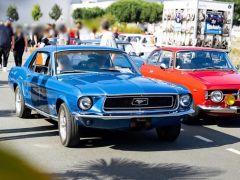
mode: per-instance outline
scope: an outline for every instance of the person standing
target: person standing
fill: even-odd
[[[12,28],[12,22],[13,22],[11,18],[7,18],[4,24],[5,25],[0,25],[0,63],[2,66],[3,71],[5,72],[7,71],[7,67],[9,54],[11,49],[14,49],[14,44],[15,46],[14,40],[14,36]],[[3,57],[3,63],[2,60],[2,55]]]
[[[65,25],[63,23],[61,26],[60,24],[58,36],[59,40],[59,45],[69,45],[70,41],[70,39],[69,34]]]
[[[117,47],[114,35],[111,31],[109,31],[110,26],[109,22],[105,20],[106,21],[103,21],[101,25],[102,31],[102,37],[100,42],[100,46],[105,46],[110,47],[117,48]]]
[[[15,45],[13,51],[13,53],[16,67],[17,66],[21,66],[22,64],[22,57],[25,49],[27,52],[27,48],[28,44],[27,39],[23,32],[23,30],[21,26],[17,26],[16,29],[16,31],[14,35]]]

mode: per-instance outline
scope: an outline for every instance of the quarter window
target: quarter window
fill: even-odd
[[[149,63],[147,64],[156,65],[157,65],[160,54],[160,51],[156,51],[152,53],[149,57],[147,62]]]
[[[43,52],[38,52],[33,59],[29,67],[30,70],[36,73],[45,74],[49,74],[50,70],[50,57],[49,53]]]

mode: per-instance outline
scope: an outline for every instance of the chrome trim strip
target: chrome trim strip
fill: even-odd
[[[119,95],[109,95],[105,96],[105,98],[103,102],[102,111],[106,113],[126,113],[139,112],[143,110],[148,110],[143,108],[132,109],[134,108],[124,111],[118,111],[117,109],[121,109],[120,108],[116,108],[116,110],[117,111],[109,111],[105,110],[105,102],[107,98],[108,97],[115,98],[115,97],[116,96],[116,98],[122,97],[133,97],[133,95],[139,96],[140,95],[140,97],[148,96],[148,97],[161,97],[163,95],[167,95],[172,97],[173,99],[173,96],[176,96],[175,104],[172,104],[172,107],[175,109],[169,109],[161,110],[163,109],[154,110],[150,110],[146,112],[169,112],[176,111],[179,107],[180,106],[179,101],[179,94],[175,93],[170,93],[172,94],[167,93],[155,94],[151,94],[145,93],[143,94],[137,94]],[[157,109],[158,107],[149,108],[148,109]],[[153,95],[155,95],[156,96],[151,96]],[[123,108],[126,109],[128,108]],[[151,95],[149,96],[147,95]],[[111,96],[115,96],[113,97]],[[175,107],[177,108],[174,108]]]
[[[180,116],[189,115],[195,112],[193,109],[190,109],[190,110],[182,112],[174,112],[166,114],[162,114],[148,115],[143,114],[135,115],[131,115],[127,116],[129,115],[123,116],[124,115],[120,116],[119,115],[117,116],[113,116],[99,115],[95,115],[79,114],[74,114],[72,115],[76,118],[91,118],[107,120],[121,119],[125,119],[140,118],[147,118],[160,117],[158,118],[165,117],[173,117]]]
[[[210,113],[217,113],[221,114],[222,112],[222,114],[227,113],[236,114],[240,114],[240,113],[237,112],[240,107],[238,106],[232,106],[228,108],[224,108],[219,106],[213,106],[209,107],[207,106],[199,105],[198,107],[202,109],[204,111]]]
[[[56,116],[50,115],[32,106],[28,104],[25,104],[27,107],[31,109],[44,116],[48,118],[50,118],[57,121],[58,119],[58,117]]]

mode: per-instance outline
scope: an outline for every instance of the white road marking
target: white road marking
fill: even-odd
[[[50,148],[50,146],[46,144],[34,144],[33,146],[40,148]]]
[[[183,127],[182,129],[181,127],[181,131],[184,131]]]
[[[240,155],[240,151],[237,150],[232,148],[227,148],[229,149],[225,149],[236,154]]]
[[[199,135],[195,135],[194,137],[206,142],[213,142],[213,141],[204,137]]]

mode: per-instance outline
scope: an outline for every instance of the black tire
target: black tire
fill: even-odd
[[[19,87],[16,87],[15,92],[15,109],[17,117],[22,118],[27,118],[31,116],[31,109],[30,109],[25,105],[25,101],[22,93]]]
[[[201,111],[199,107],[197,107],[194,103],[193,108],[195,112],[191,115],[185,116],[182,121],[182,123],[189,125],[198,125],[200,123],[200,119]]]
[[[73,117],[71,115],[65,103],[62,103],[59,109],[58,114],[58,123],[59,135],[62,145],[66,147],[75,147],[79,145],[80,141],[80,136],[79,127],[77,123]],[[64,134],[64,121],[62,116],[65,116],[65,137]]]
[[[170,126],[160,127],[156,128],[156,130],[159,140],[163,141],[174,142],[179,136],[181,129],[181,124],[177,124],[179,125]]]

